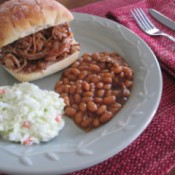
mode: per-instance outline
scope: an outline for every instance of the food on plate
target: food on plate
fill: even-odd
[[[20,81],[30,81],[38,79],[47,76],[63,69],[68,66],[72,63],[78,58],[79,52],[79,44],[75,40],[68,23],[74,19],[74,18],[70,11],[58,2],[54,0],[11,0],[6,2],[0,6],[0,62],[9,73],[13,76]]]
[[[111,53],[107,52],[97,53],[90,54],[87,53],[73,63],[70,67],[66,69],[62,75],[61,79],[56,83],[55,87],[55,91],[59,93],[62,98],[63,98],[66,105],[65,110],[65,114],[74,120],[75,123],[82,128],[87,131],[91,130],[100,126],[111,120],[114,116],[124,105],[128,99],[131,93],[131,89],[133,85],[133,81],[134,73],[133,71],[122,57],[116,53]]]
[[[46,142],[52,139],[58,135],[60,131],[64,126],[64,120],[62,119],[62,115],[64,108],[65,104],[63,99],[59,97],[59,94],[52,91],[42,90],[37,86],[31,83],[25,82],[16,84],[12,86],[4,86],[0,87],[0,137],[1,137],[7,140],[15,142],[19,142],[24,145],[30,145],[34,143]]]

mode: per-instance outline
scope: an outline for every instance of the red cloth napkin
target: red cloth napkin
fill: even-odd
[[[99,164],[89,168],[76,172],[71,173],[68,175],[165,175],[171,169],[175,166],[175,79],[164,71],[163,72],[163,93],[160,105],[158,110],[152,121],[145,131],[130,145],[122,151],[109,159]],[[79,12],[93,14],[104,17],[108,14],[115,14],[115,20],[120,18],[120,22],[124,24],[122,20],[122,14],[125,19],[129,18],[130,19],[131,17],[128,10],[128,18],[125,10],[128,8],[128,4],[139,1],[139,3],[133,5],[145,5],[138,0],[106,0],[95,3],[73,10]],[[163,4],[163,0],[152,0],[151,2],[155,4],[162,2]],[[160,40],[159,41],[168,43],[171,42],[163,38],[156,38]],[[116,15],[117,11],[121,11],[120,16]],[[166,44],[160,48],[163,50]],[[172,5],[172,1],[168,1]],[[160,4],[161,8],[164,6]],[[159,52],[155,54],[158,56]],[[147,0],[146,4],[149,2]],[[158,4],[157,8],[160,6]],[[155,42],[155,39],[152,40]],[[159,61],[161,61],[159,57]]]
[[[99,164],[89,168],[76,172],[69,174],[70,175],[151,175],[164,175],[170,171],[175,165],[175,79],[163,70],[163,92],[161,101],[157,112],[152,121],[145,131],[130,145],[122,151],[116,155],[109,159]],[[150,7],[154,8],[162,12],[166,15],[174,19],[175,17],[175,1],[171,0],[164,2],[164,0],[135,1],[131,0],[106,0],[95,3],[79,8],[73,10],[73,11],[92,14],[104,17],[109,15],[113,17],[113,19],[118,20],[119,22],[132,30],[142,37],[150,46],[153,50],[158,58],[161,65],[164,69],[170,73],[175,77],[175,57],[174,53],[175,49],[175,44],[170,41],[166,38],[162,37],[151,37],[143,33],[137,26],[130,13],[130,8],[137,7],[142,7],[145,12],[147,8]],[[154,20],[152,19],[154,23],[164,31],[174,36],[175,38],[175,33],[163,26]]]
[[[146,34],[139,28],[136,22],[133,18],[130,11],[135,8],[137,7],[141,7],[145,12],[153,23],[160,29],[166,33],[171,35],[175,37],[175,32],[167,27],[160,23],[148,14],[148,10],[149,8],[153,8],[157,10],[167,16],[174,21],[175,21],[175,1],[173,0],[169,0],[168,2],[164,0],[147,0],[137,3],[127,6],[121,8],[113,9],[106,16],[110,17],[115,20],[124,25],[138,34],[141,38],[145,40],[155,53],[163,69],[164,69],[169,72],[169,73],[175,77],[175,43],[163,36],[161,36],[153,37]]]

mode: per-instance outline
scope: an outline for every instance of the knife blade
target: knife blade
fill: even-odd
[[[148,10],[151,15],[157,20],[166,26],[175,31],[175,22],[164,15],[157,11],[153,9],[150,9]]]

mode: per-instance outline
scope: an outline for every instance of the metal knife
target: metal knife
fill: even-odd
[[[164,15],[157,11],[153,9],[150,9],[148,10],[151,15],[157,20],[166,26],[175,31],[175,22]]]

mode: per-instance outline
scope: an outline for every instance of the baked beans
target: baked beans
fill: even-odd
[[[91,130],[100,126],[111,120],[115,115],[124,105],[127,101],[131,93],[131,89],[133,85],[133,71],[120,55],[116,53],[109,53],[107,52],[97,53],[90,54],[86,53],[80,58],[76,61],[68,68],[64,72],[61,78],[57,83],[55,87],[55,91],[59,93],[64,100],[66,105],[65,110],[65,114],[74,120],[77,125],[87,131]]]

